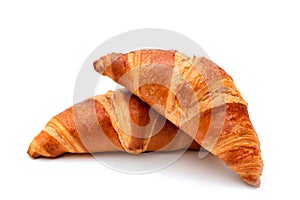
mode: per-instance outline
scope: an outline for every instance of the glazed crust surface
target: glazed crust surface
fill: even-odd
[[[65,153],[88,153],[118,151],[125,151],[136,154],[148,151],[170,151],[184,149],[200,150],[200,146],[189,136],[181,131],[167,120],[159,121],[164,118],[159,113],[154,113],[154,117],[150,118],[148,105],[144,103],[125,89],[114,92],[110,91],[103,95],[99,95],[86,100],[69,108],[55,116],[48,122],[43,130],[32,141],[28,149],[28,153],[32,158],[43,157],[57,157]],[[124,106],[121,112],[112,106],[114,104],[127,105],[127,113]],[[160,126],[155,129],[155,125]],[[130,127],[127,129],[123,127]],[[143,132],[138,131],[143,130]]]
[[[183,131],[192,137],[199,144],[212,153],[220,158],[228,166],[238,174],[247,183],[254,186],[259,186],[263,167],[263,162],[261,157],[260,144],[255,130],[252,125],[248,114],[247,103],[242,97],[239,91],[235,86],[232,78],[220,67],[208,59],[203,57],[195,57],[190,58],[181,53],[176,51],[160,50],[153,50],[138,50],[124,54],[118,53],[109,54],[94,62],[94,67],[96,71],[111,78],[128,89]]]

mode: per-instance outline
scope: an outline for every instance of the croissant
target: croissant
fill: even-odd
[[[148,105],[139,100],[140,99],[133,95],[127,90],[123,89],[114,92],[110,91],[103,95],[99,95],[74,105],[54,117],[47,123],[45,127],[32,141],[28,149],[28,154],[33,158],[42,157],[57,157],[65,153],[87,153],[117,151],[126,151],[130,153],[136,154],[148,151],[169,151],[183,149],[187,148],[195,150],[199,150],[200,146],[189,136],[183,132],[156,112],[151,112]]]
[[[144,50],[138,50],[124,54],[120,53],[112,53],[100,58],[94,62],[94,69],[98,72],[111,78],[118,83],[124,86],[179,128],[190,136],[199,144],[208,151],[217,156],[229,167],[239,175],[247,183],[254,186],[259,186],[263,167],[259,140],[256,132],[251,123],[248,113],[247,104],[234,84],[233,80],[226,72],[213,62],[204,57],[195,57],[190,58],[183,54],[174,50],[165,50],[148,49]]]

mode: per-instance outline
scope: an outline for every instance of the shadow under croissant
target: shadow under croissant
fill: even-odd
[[[198,152],[194,151],[188,151],[173,165],[171,165],[164,175],[165,176],[173,178],[185,182],[189,181],[194,183],[192,184],[201,184],[210,185],[221,187],[230,185],[235,187],[248,188],[256,188],[254,187],[243,187],[248,185],[248,184],[239,180],[241,178],[228,167],[217,157],[209,153],[205,158],[201,159],[198,158]]]
[[[105,166],[111,169],[122,173],[137,174],[144,174],[153,172],[159,174],[157,175],[162,176],[179,181],[190,181],[197,184],[205,183],[207,185],[211,184],[217,186],[232,185],[236,187],[242,187],[248,185],[244,182],[241,182],[239,176],[230,169],[217,157],[211,154],[209,154],[202,159],[199,159],[198,154],[200,152],[193,150],[182,152],[182,150],[171,152],[148,152],[140,154],[130,154],[126,152],[104,152],[89,154],[90,153],[82,154],[65,153],[57,158],[45,158],[37,159],[43,162],[45,161],[56,160],[56,162],[73,163],[73,162],[84,161],[89,164],[95,160],[100,164]],[[160,165],[162,160],[163,159],[167,159],[175,155],[182,154],[182,155],[168,164],[159,169],[142,173],[126,172],[126,167],[135,165],[139,162],[141,165],[139,169],[140,170],[147,165],[146,159],[154,165]]]

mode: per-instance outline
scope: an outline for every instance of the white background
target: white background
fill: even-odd
[[[153,199],[157,198],[172,199],[206,198],[215,199],[243,199],[284,197],[289,199],[298,198],[299,174],[299,103],[299,78],[298,74],[300,45],[300,8],[296,1],[161,1],[128,1],[60,1],[9,1],[0,3],[0,78],[1,96],[0,113],[1,121],[0,160],[0,199],[13,199],[17,197],[29,199],[99,199],[108,198],[131,199]],[[222,165],[218,159],[212,156],[199,160],[196,152],[188,152],[170,167],[152,174],[134,175],[119,173],[100,164],[91,156],[66,156],[56,159],[45,159],[31,160],[26,153],[29,143],[51,117],[73,104],[73,94],[75,81],[82,64],[88,55],[99,45],[106,40],[120,33],[134,29],[148,27],[169,29],[181,33],[194,40],[204,48],[212,60],[224,68],[233,78],[236,84],[249,104],[250,116],[260,138],[263,158],[265,165],[260,188],[253,188],[245,184],[233,173]]]

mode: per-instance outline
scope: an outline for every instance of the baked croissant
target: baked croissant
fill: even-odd
[[[148,151],[167,151],[183,149],[187,148],[199,151],[200,147],[191,137],[179,130],[179,129],[156,112],[150,112],[149,106],[141,101],[127,90],[123,89],[114,92],[110,91],[103,95],[99,95],[74,105],[54,117],[47,123],[45,127],[32,141],[28,149],[28,154],[33,158],[42,157],[56,157],[65,153],[87,153],[117,151],[126,151],[130,153],[136,154]]]
[[[94,62],[94,67],[96,71],[111,78],[118,83],[124,86],[141,99],[194,139],[199,144],[204,148],[218,157],[229,167],[239,175],[247,183],[254,186],[259,186],[263,167],[259,139],[250,121],[247,108],[247,104],[236,87],[231,77],[222,69],[211,61],[203,57],[195,57],[190,58],[180,52],[169,50],[149,50],[138,50],[124,54],[120,53],[112,53],[100,58]]]

